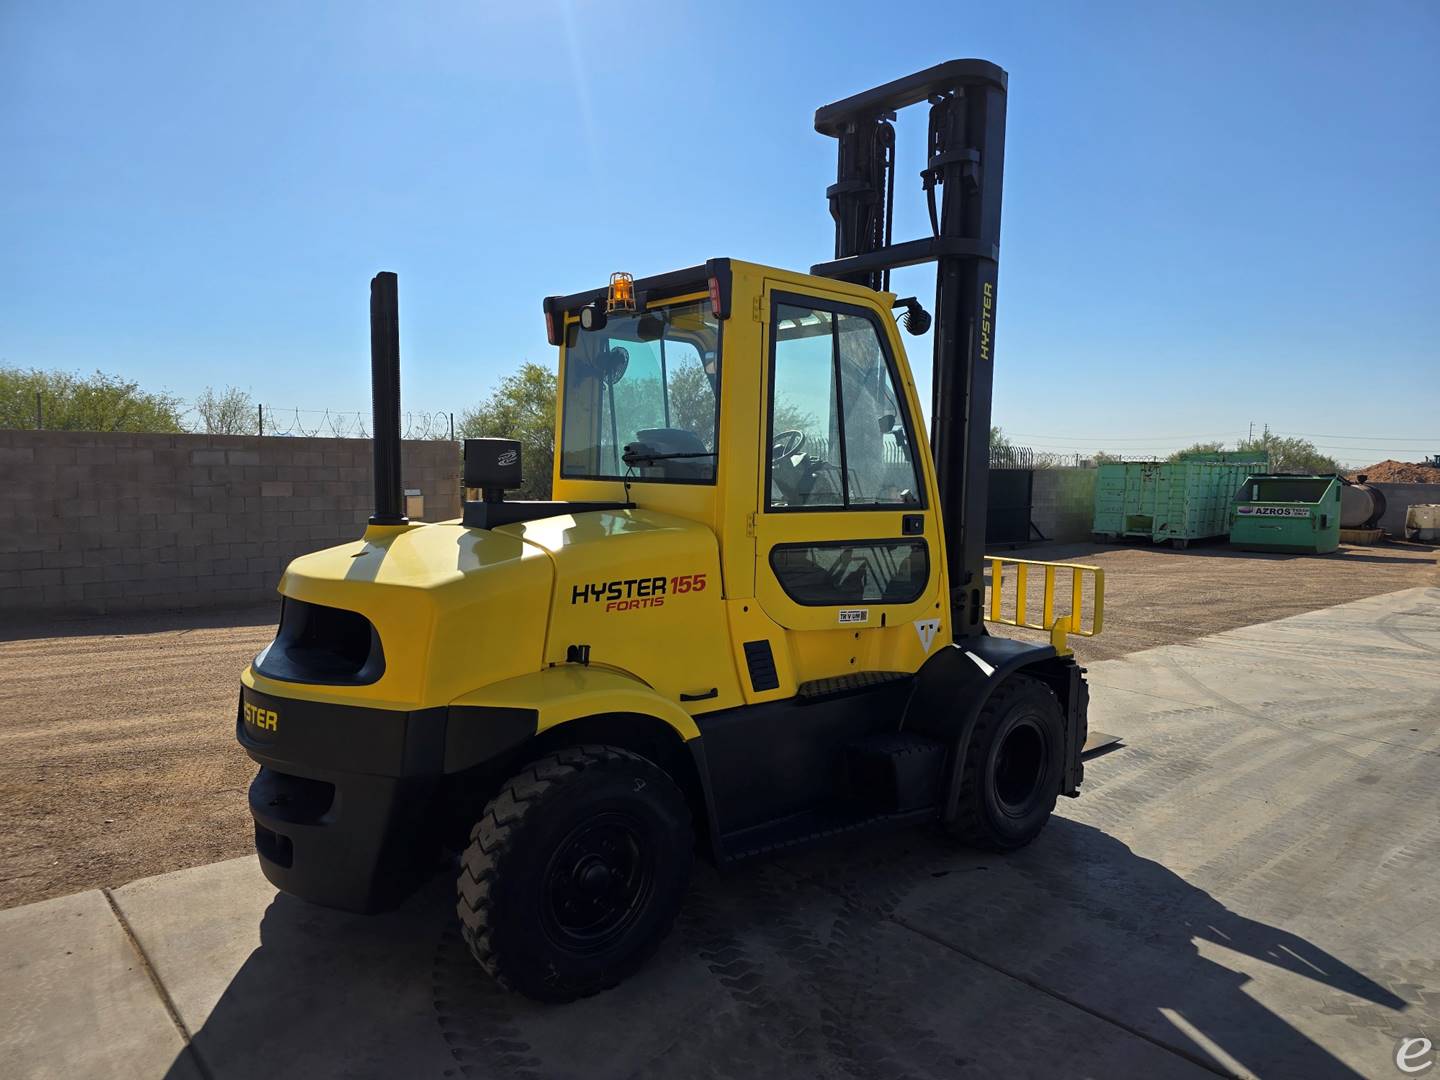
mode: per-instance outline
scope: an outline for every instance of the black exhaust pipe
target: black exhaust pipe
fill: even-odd
[[[370,309],[371,329],[373,430],[373,474],[375,493],[375,510],[369,520],[369,524],[389,526],[408,524],[402,502],[398,317],[398,279],[394,272],[380,272],[372,279]]]

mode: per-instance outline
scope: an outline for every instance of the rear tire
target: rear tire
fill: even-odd
[[[472,830],[458,880],[458,912],[463,937],[476,960],[500,985],[541,1001],[567,1002],[613,986],[639,968],[670,930],[689,882],[694,837],[687,803],[671,778],[648,760],[620,748],[591,745],[563,750],[534,761],[504,786]]]
[[[953,836],[967,844],[994,851],[1009,851],[1025,846],[1037,836],[1052,815],[1063,774],[1064,732],[1062,712],[1055,694],[1045,682],[1023,675],[1012,675],[992,692],[975,723],[962,772],[958,816],[949,828]]]

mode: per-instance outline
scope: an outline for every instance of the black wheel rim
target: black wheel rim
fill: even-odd
[[[640,916],[652,892],[655,874],[654,853],[638,820],[623,812],[609,811],[593,816],[572,830],[557,846],[546,867],[542,913],[546,933],[555,945],[573,952],[588,953],[604,950],[624,935]]]
[[[1015,723],[1003,736],[995,754],[993,770],[993,789],[1001,809],[1011,816],[1024,816],[1031,808],[1039,792],[1047,761],[1045,734],[1033,719],[1025,718]]]

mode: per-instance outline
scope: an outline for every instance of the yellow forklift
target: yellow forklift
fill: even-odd
[[[409,522],[401,510],[397,279],[380,273],[371,290],[376,509],[361,540],[293,560],[280,581],[283,610],[275,639],[243,673],[236,737],[260,766],[249,795],[261,868],[279,889],[320,904],[367,912],[396,905],[453,852],[459,854],[458,909],[464,938],[478,962],[502,984],[541,1000],[567,1001],[611,986],[639,967],[671,926],[686,891],[694,852],[721,866],[876,827],[938,822],[961,842],[1004,852],[1030,842],[1048,821],[1058,795],[1078,795],[1087,730],[1087,683],[1064,643],[1080,630],[1080,567],[1069,613],[1056,614],[1055,563],[1046,567],[1042,615],[1027,616],[1026,564],[1016,564],[1016,610],[1001,613],[997,559],[990,617],[1052,630],[1051,645],[987,635],[984,535],[1007,74],[989,62],[960,59],[820,108],[814,125],[839,143],[838,179],[827,191],[836,229],[835,258],[801,274],[726,258],[544,300],[548,340],[560,350],[553,502],[506,500],[521,478],[520,444],[503,438],[465,441],[463,519],[440,523]],[[928,160],[922,174],[934,235],[892,243],[896,111],[929,104]],[[937,263],[930,441],[894,312],[914,334],[931,323],[921,302],[888,291],[892,268]]]

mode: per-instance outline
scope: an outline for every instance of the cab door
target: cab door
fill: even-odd
[[[798,683],[876,671],[914,671],[944,639],[943,554],[927,447],[918,430],[919,405],[907,369],[898,364],[894,323],[881,309],[850,296],[768,282],[764,293],[766,405],[756,523],[756,596],[764,612],[784,629]]]

